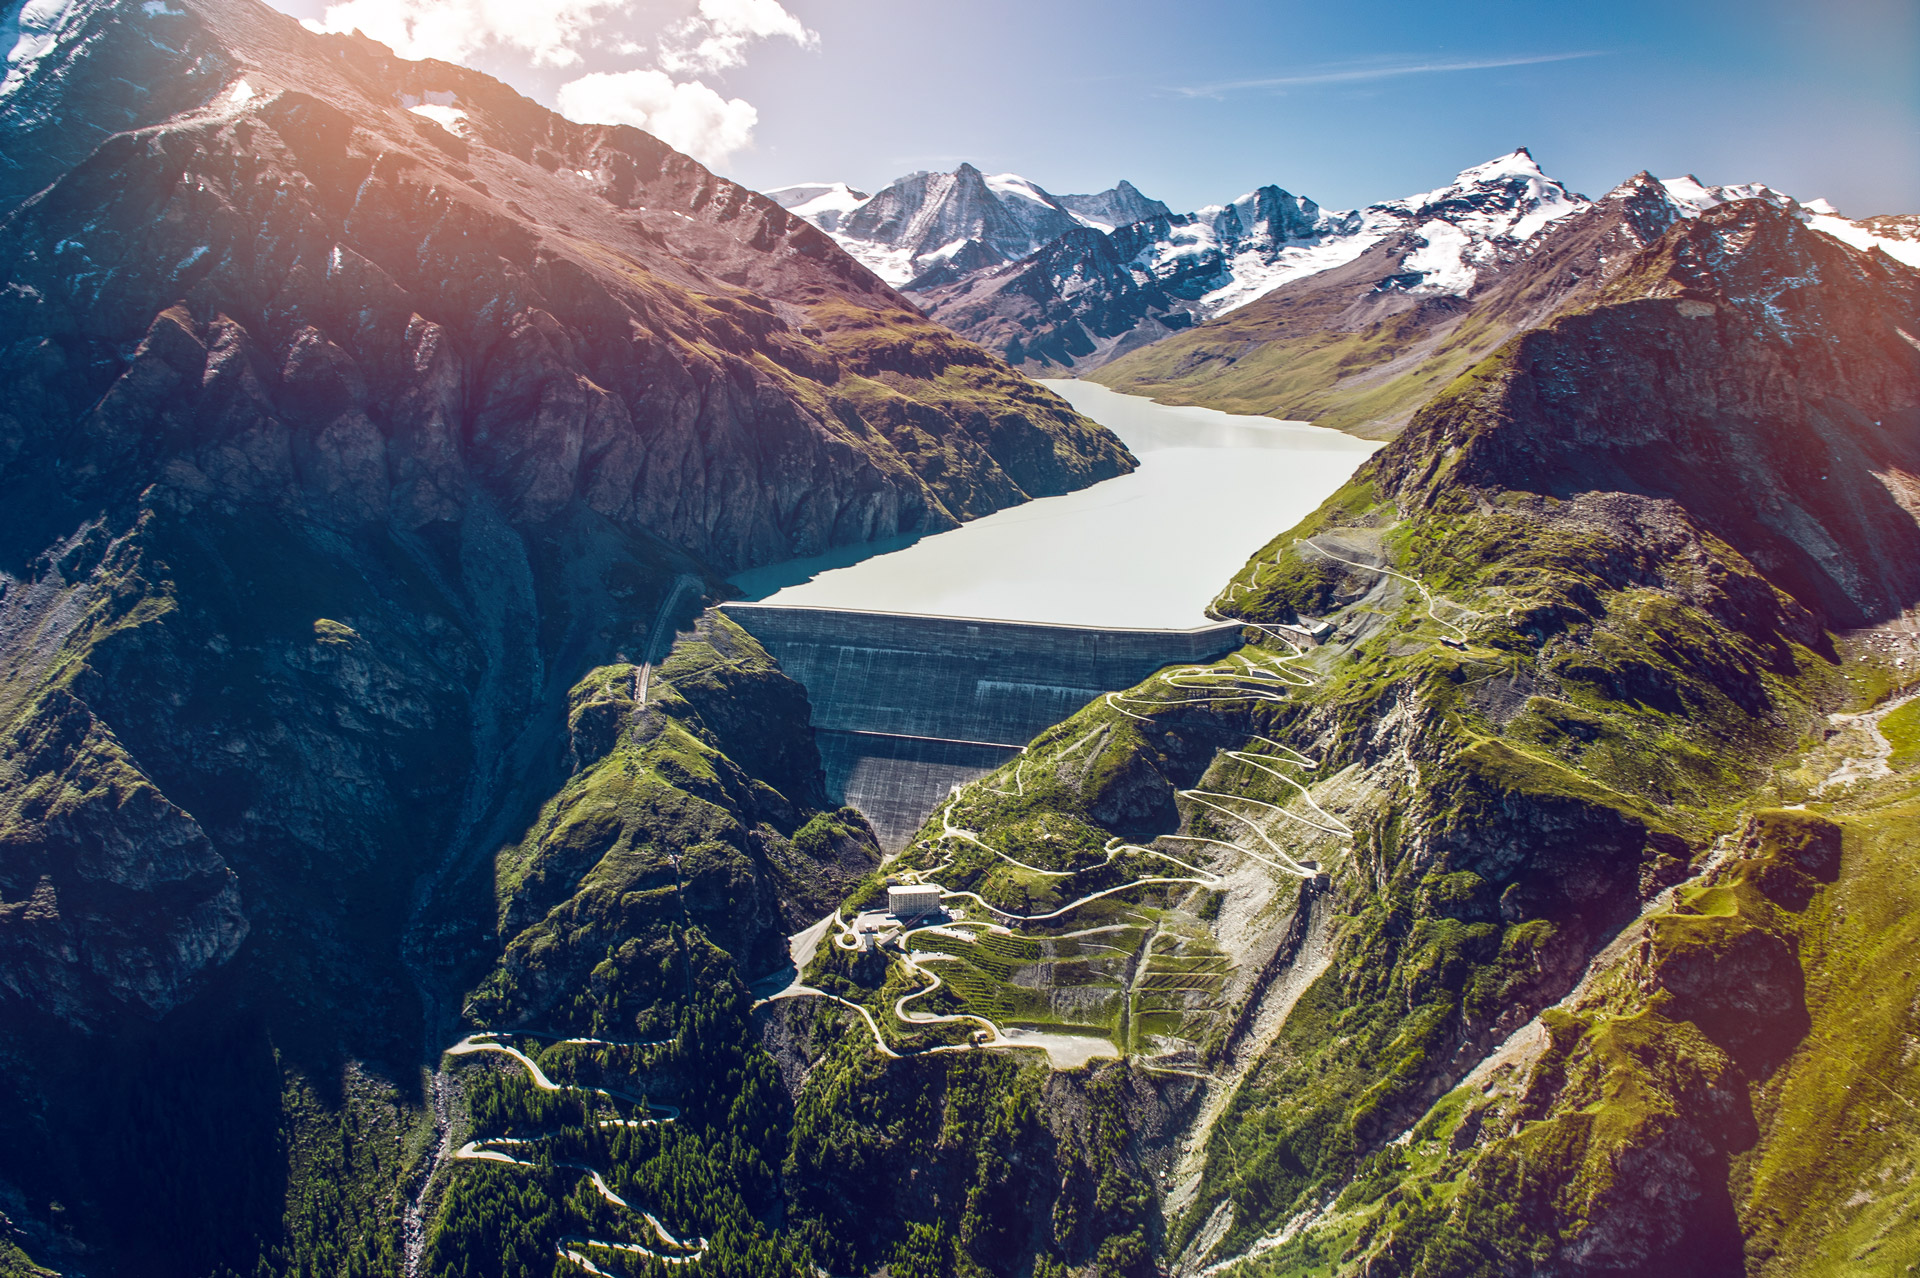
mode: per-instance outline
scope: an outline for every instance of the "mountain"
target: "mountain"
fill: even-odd
[[[922,237],[910,262],[885,238],[862,241],[841,224],[867,197],[826,185],[794,188],[781,200],[897,280],[929,315],[1028,371],[1085,374],[1179,332],[1189,335],[1110,374],[1116,387],[1243,412],[1307,416],[1346,429],[1389,435],[1439,385],[1513,333],[1546,317],[1536,306],[1502,319],[1513,294],[1543,291],[1512,279],[1568,258],[1567,250],[1547,248],[1567,236],[1590,239],[1593,203],[1545,175],[1525,148],[1464,171],[1443,188],[1349,212],[1329,212],[1274,185],[1190,214],[1146,213],[1131,223],[1072,227],[1024,256],[1008,257],[1018,237],[991,250],[948,227]],[[1765,185],[1710,186],[1688,176],[1656,183],[1666,209],[1653,230],[1730,200],[1759,198],[1804,215],[1816,227],[1862,248],[1877,245],[1905,261],[1920,257],[1898,218],[1851,222],[1818,200],[1804,206]],[[1315,354],[1339,343],[1327,329],[1350,334],[1354,355],[1314,364]],[[1407,376],[1406,347],[1423,343],[1439,353]],[[1625,189],[1608,196],[1598,217],[1611,225]],[[1285,325],[1306,336],[1304,344],[1274,339]],[[1375,326],[1389,319],[1405,335],[1382,339]],[[1546,290],[1573,296],[1565,281]]]
[[[769,191],[769,197],[831,235],[847,250],[891,283],[903,287],[930,271],[972,271],[1022,258],[1063,234],[1081,226],[1102,230],[1168,212],[1163,204],[1145,197],[1127,181],[1094,195],[1055,196],[1015,174],[984,175],[973,165],[963,163],[951,173],[914,172],[869,196],[841,184],[805,184]]]
[[[1385,239],[1412,234],[1402,287],[1415,295],[1463,294],[1484,270],[1500,266],[1544,226],[1577,210],[1586,203],[1543,175],[1524,149],[1463,172],[1445,188],[1355,212],[1333,213],[1273,185],[1223,204],[1176,216],[1125,182],[1097,196],[1055,197],[1014,174],[986,178],[968,164],[950,174],[913,174],[870,198],[839,184],[808,184],[770,193],[785,206],[833,235],[844,247],[911,294],[940,321],[1027,368],[1096,367],[1107,359],[1236,308],[1290,282],[1344,265]]]
[[[1338,215],[1274,189],[1199,215],[1088,225],[1138,206],[1128,188],[1084,199],[959,172],[880,198],[825,185],[789,197],[835,224],[966,236],[944,265],[1024,249],[1126,302],[1194,308],[1282,277],[1264,296],[1111,363],[1114,370],[1273,307],[1238,357],[1202,349],[1223,386],[1267,347],[1305,352],[1287,372],[1338,412],[1407,425],[1315,513],[1262,548],[1215,597],[1238,650],[1093,699],[986,779],[958,787],[897,860],[826,789],[806,689],[709,601],[733,567],[960,520],[1127,469],[1116,441],[915,307],[813,225],[633,130],[571,125],[479,74],[304,28],[252,0],[10,6],[0,137],[0,1077],[0,1273],[139,1278],[619,1274],[1156,1278],[1160,1275],[1825,1275],[1899,1269],[1915,1254],[1920,824],[1920,282],[1907,219],[1854,221],[1759,190],[1713,194],[1642,175],[1588,206],[1515,154],[1422,197]],[[949,919],[863,940],[854,919],[911,880],[940,884]],[[1357,408],[1341,368],[1375,378],[1380,402]],[[1030,1049],[1037,1032],[1077,1063],[1056,1071]]]
[[[254,0],[11,5],[0,113],[0,654],[0,1214],[0,1267],[12,1273],[15,1237],[62,1269],[125,1274],[254,1271],[293,1231],[324,1250],[400,1248],[405,1195],[390,1177],[377,1203],[325,1197],[342,1138],[389,1177],[414,1166],[369,1133],[435,1119],[418,1089],[478,979],[600,862],[601,803],[637,785],[651,830],[677,830],[698,855],[624,862],[629,936],[708,937],[757,971],[793,921],[780,912],[832,898],[871,867],[872,836],[826,814],[800,692],[738,635],[716,634],[683,673],[655,671],[685,623],[732,569],[960,521],[1127,471],[1133,462],[1114,437],[919,312],[812,226],[632,128],[576,126],[466,68],[403,60],[366,38],[317,35]],[[633,702],[652,730],[606,737],[616,707]],[[496,854],[529,847],[510,888],[495,883]],[[547,809],[565,812],[561,831],[526,832]],[[361,1209],[394,1231],[355,1234]]]
[[[796,215],[829,233],[837,231],[843,218],[871,198],[868,193],[857,191],[843,183],[827,184],[805,184],[786,187],[771,192],[767,195]]]
[[[1920,933],[1920,654],[1910,621],[1920,592],[1920,270],[1814,230],[1796,210],[1751,197],[1685,212],[1660,183],[1643,177],[1566,223],[1555,278],[1577,292],[1447,384],[1319,510],[1260,549],[1214,600],[1216,615],[1247,621],[1249,646],[1209,666],[1173,669],[1090,704],[946,806],[895,864],[1011,916],[1017,945],[940,945],[957,1014],[1079,1017],[1104,1004],[1141,1094],[1122,1172],[1144,1166],[1161,1187],[1158,1220],[1121,1219],[1171,1273],[1235,1278],[1436,1274],[1815,1275],[1898,1271],[1920,1247],[1920,1195],[1910,1177],[1920,982],[1902,955]],[[1100,950],[1065,947],[1100,920]]]
[[[1917,264],[1920,254],[1911,244],[1760,186],[1706,188],[1692,177],[1663,181],[1643,172],[1592,204],[1580,199],[1550,206],[1551,221],[1523,213],[1503,234],[1481,238],[1484,212],[1461,219],[1466,247],[1454,258],[1455,232],[1441,230],[1458,206],[1445,201],[1432,206],[1434,219],[1376,241],[1348,264],[1288,281],[1245,306],[1155,345],[1136,340],[1092,377],[1118,389],[1234,411],[1301,419],[1378,438],[1395,434],[1426,399],[1513,335],[1589,299],[1642,247],[1679,222],[1735,200],[1760,200],[1858,248],[1877,248]],[[956,325],[995,343],[985,326]]]
[[[1055,197],[1055,201],[1087,225],[1099,230],[1108,230],[1170,213],[1167,206],[1159,201],[1148,198],[1124,178],[1114,187],[1102,192],[1088,195],[1066,195]]]
[[[1412,297],[1459,296],[1515,258],[1545,228],[1587,204],[1541,173],[1523,149],[1463,172],[1447,187],[1354,212],[1331,213],[1278,187],[1264,187],[1231,203],[1184,215],[1150,219],[1099,238],[1079,234],[1012,265],[987,270],[930,272],[909,285],[930,315],[1029,369],[1070,368],[1083,372],[1207,319],[1236,310],[1284,286],[1344,267],[1380,245],[1395,263],[1396,289]]]

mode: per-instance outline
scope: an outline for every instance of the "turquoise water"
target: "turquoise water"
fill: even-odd
[[[1162,405],[1087,382],[1056,380],[1044,383],[1124,440],[1142,463],[1135,472],[1065,496],[1036,500],[932,536],[850,547],[826,556],[756,569],[733,579],[752,599],[785,604],[1111,627],[1185,628],[1206,624],[1205,606],[1254,551],[1307,515],[1381,445],[1303,423]]]

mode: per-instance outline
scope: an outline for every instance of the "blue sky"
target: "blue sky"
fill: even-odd
[[[1124,177],[1179,210],[1226,199],[1269,181],[1340,208],[1438,186],[1459,169],[1525,144],[1548,173],[1593,196],[1644,167],[1664,177],[1691,171],[1709,183],[1763,181],[1806,199],[1825,195],[1851,216],[1920,209],[1920,5],[1911,0],[1628,0],[1583,4],[1557,0],[1360,0],[1318,5],[1236,0],[482,0],[348,0],[277,0],[287,12],[340,25],[409,16],[392,41],[418,36],[415,52],[451,54],[570,112],[647,121],[730,176],[761,189],[804,180],[844,180],[870,190],[907,171],[971,161],[990,171],[1014,170],[1057,192],[1093,191]],[[451,47],[433,31],[464,32]]]

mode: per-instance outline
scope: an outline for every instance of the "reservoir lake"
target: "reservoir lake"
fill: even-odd
[[[1043,383],[1122,439],[1141,462],[1136,471],[1067,495],[1038,499],[936,534],[843,548],[829,554],[751,570],[732,579],[749,600],[776,604],[1117,628],[1184,629],[1209,624],[1204,608],[1255,551],[1316,508],[1382,445],[1304,423],[1162,404],[1079,380],[1048,380]]]

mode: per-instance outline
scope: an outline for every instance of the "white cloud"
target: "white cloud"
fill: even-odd
[[[558,92],[559,112],[580,123],[626,124],[641,128],[671,146],[713,167],[750,144],[758,110],[740,98],[727,99],[698,80],[677,83],[659,69],[645,69],[614,73],[593,73],[564,84]]]
[[[461,63],[483,47],[502,46],[524,51],[536,66],[565,67],[580,62],[578,48],[605,10],[620,8],[624,0],[342,0],[328,5],[320,20],[307,19],[305,25],[318,32],[349,32],[357,29],[391,47],[402,57],[413,60],[432,58]]]
[[[750,145],[758,111],[745,99],[725,97],[695,77],[743,65],[750,43],[783,37],[806,49],[818,46],[819,38],[778,0],[698,0],[698,13],[675,22],[660,36],[654,68],[585,74],[561,86],[557,100],[560,113],[582,123],[630,123],[712,166]],[[305,20],[310,29],[323,32],[361,31],[407,58],[465,62],[484,49],[518,50],[536,66],[569,67],[582,63],[582,51],[608,47],[627,57],[643,54],[648,46],[618,28],[633,0],[334,0],[318,20]]]
[[[741,65],[745,59],[744,49],[752,40],[785,37],[804,48],[817,46],[819,38],[777,0],[700,0],[698,15],[684,20],[669,31],[659,54],[659,65],[672,74],[714,72]]]

